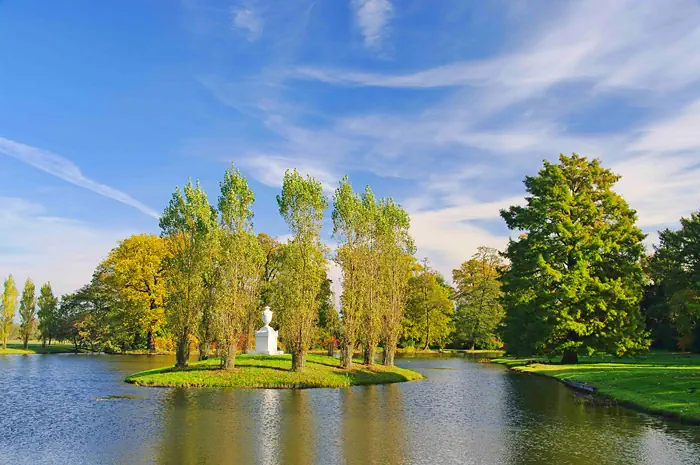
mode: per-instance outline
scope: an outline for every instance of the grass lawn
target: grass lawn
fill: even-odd
[[[516,371],[547,376],[561,380],[566,379],[585,383],[596,388],[596,392],[615,400],[622,404],[649,412],[695,423],[700,421],[700,354],[673,353],[653,351],[643,356],[618,358],[610,356],[591,357],[580,357],[578,365],[560,365],[556,363],[547,363],[546,359],[537,357],[525,358],[504,358],[491,360],[494,363],[503,364]]]
[[[277,388],[348,387],[354,385],[381,384],[423,379],[422,375],[414,371],[397,367],[390,368],[379,365],[370,368],[357,364],[349,371],[338,369],[338,359],[322,355],[307,355],[306,368],[303,372],[291,372],[291,355],[274,356],[254,355],[238,355],[236,359],[236,369],[230,372],[219,368],[219,359],[214,359],[191,363],[187,369],[178,369],[168,367],[140,372],[126,377],[126,382],[147,386],[212,387],[263,388]]]
[[[23,347],[23,342],[14,340],[16,341],[8,341],[7,345],[7,349],[3,350],[0,344],[0,355],[7,354],[36,354],[59,353],[71,353],[75,351],[73,344],[63,344],[53,343],[42,348],[41,342],[37,341],[30,341],[26,350]]]

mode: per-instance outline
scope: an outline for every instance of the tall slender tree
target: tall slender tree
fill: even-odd
[[[408,285],[415,260],[413,256],[415,249],[413,240],[409,232],[410,224],[410,217],[406,211],[391,199],[384,199],[380,201],[379,226],[379,243],[380,255],[379,260],[380,274],[383,291],[385,295],[385,306],[382,316],[382,339],[384,346],[383,364],[391,367],[394,363],[394,357],[402,329],[402,322],[404,318]]]
[[[221,191],[218,203],[222,233],[221,240],[221,257],[220,261],[223,280],[221,303],[217,308],[216,319],[219,336],[218,340],[222,347],[222,366],[227,369],[233,369],[235,365],[235,356],[240,335],[247,332],[247,326],[251,309],[256,309],[265,265],[265,254],[261,244],[253,232],[253,213],[252,208],[255,198],[244,176],[232,166],[226,173],[224,180],[220,185]]]
[[[379,205],[371,189],[368,185],[361,197],[361,212],[365,226],[365,236],[360,248],[362,256],[360,267],[362,288],[361,297],[363,301],[361,316],[361,338],[364,351],[364,364],[369,365],[374,365],[377,346],[381,338],[384,313],[387,302],[387,296],[384,290],[381,274],[380,213]]]
[[[310,176],[304,178],[295,170],[287,170],[284,177],[282,191],[277,197],[280,212],[292,233],[292,238],[284,248],[277,289],[280,303],[280,320],[281,336],[284,337],[285,345],[292,355],[292,370],[304,370],[307,353],[311,343],[318,314],[318,302],[317,298],[323,279],[323,272],[327,267],[320,235],[324,212],[328,205],[321,183]]]
[[[13,276],[11,274],[4,282],[2,298],[2,313],[0,316],[0,336],[2,340],[2,348],[6,349],[10,331],[13,319],[16,312],[17,306],[18,293]]]
[[[643,285],[642,260],[644,235],[636,225],[636,213],[612,187],[621,178],[601,166],[598,160],[591,161],[575,154],[571,157],[561,155],[557,164],[546,161],[537,176],[524,178],[528,194],[525,206],[513,206],[500,212],[509,228],[521,232],[520,238],[509,241],[506,256],[511,264],[502,277],[506,313],[504,339],[510,352],[528,354],[549,351],[562,354],[562,363],[577,363],[579,353],[588,354],[599,351],[617,354],[646,349],[649,343],[639,308]]]
[[[190,180],[183,190],[177,188],[160,220],[161,236],[169,239],[168,243],[170,250],[165,261],[165,269],[168,299],[166,305],[166,314],[176,340],[176,367],[184,367],[188,365],[190,350],[190,339],[198,327],[202,312],[201,306],[205,289],[203,275],[212,265],[211,245],[217,229],[216,212],[209,203],[206,195],[198,182],[194,185]]]
[[[361,330],[361,316],[363,312],[362,285],[361,276],[362,254],[362,246],[367,225],[363,214],[362,201],[359,195],[354,192],[346,175],[340,182],[334,194],[334,209],[332,214],[333,224],[333,234],[338,242],[335,259],[341,270],[343,292],[340,299],[342,320],[342,329],[341,368],[352,369],[352,355]]]
[[[38,307],[39,329],[42,342],[42,347],[45,347],[48,340],[50,346],[51,340],[56,336],[58,321],[58,298],[54,296],[50,283],[46,283],[41,287],[38,299]]]
[[[36,303],[35,286],[31,279],[27,278],[20,301],[19,313],[20,315],[20,333],[24,349],[27,349],[29,340],[35,327],[36,319]]]

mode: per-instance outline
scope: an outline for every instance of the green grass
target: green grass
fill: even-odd
[[[41,342],[35,341],[30,341],[26,350],[23,347],[23,343],[19,341],[8,341],[7,345],[7,349],[3,350],[0,344],[0,355],[7,354],[38,354],[61,353],[71,353],[75,351],[73,344],[59,344],[55,343],[42,348]]]
[[[610,356],[581,357],[578,365],[562,365],[551,363],[540,357],[495,359],[491,362],[505,365],[516,371],[547,376],[561,380],[566,379],[585,383],[596,388],[596,392],[622,404],[645,411],[694,423],[700,422],[700,354],[695,354],[660,352],[653,351],[643,356],[618,358]]]
[[[379,365],[370,368],[356,363],[353,370],[347,371],[338,368],[338,359],[321,355],[308,355],[304,372],[291,372],[291,356],[238,355],[236,359],[236,369],[230,372],[219,368],[219,359],[213,359],[192,363],[185,369],[178,369],[167,367],[140,372],[126,377],[125,382],[147,386],[200,387],[271,388],[302,388],[325,387],[337,388],[355,385],[382,384],[423,379],[422,375],[414,371],[397,367],[386,367]]]

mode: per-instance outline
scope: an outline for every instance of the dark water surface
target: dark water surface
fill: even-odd
[[[0,464],[274,464],[591,464],[700,464],[700,428],[655,419],[621,408],[589,407],[576,402],[572,392],[553,380],[507,372],[501,366],[483,365],[464,357],[399,359],[397,364],[420,371],[429,378],[418,382],[344,389],[278,390],[234,390],[141,388],[121,382],[126,374],[171,363],[171,357],[159,356],[58,355],[0,355]]]

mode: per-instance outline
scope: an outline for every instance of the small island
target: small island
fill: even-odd
[[[136,373],[127,377],[126,382],[143,386],[168,387],[215,387],[238,388],[339,388],[362,385],[395,383],[423,379],[422,375],[415,371],[403,368],[378,365],[369,366],[358,363],[353,365],[353,369],[345,370],[338,367],[338,358],[322,355],[307,355],[305,370],[300,371],[291,371],[291,355],[278,355],[274,356],[251,354],[237,356],[235,370],[220,369],[221,363],[219,359],[211,359],[192,363],[186,368],[165,367]]]

